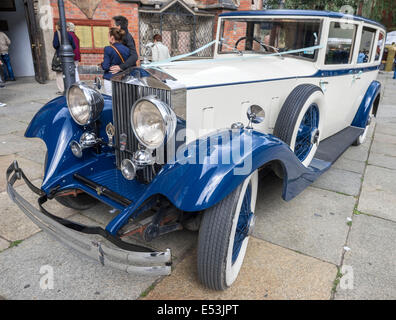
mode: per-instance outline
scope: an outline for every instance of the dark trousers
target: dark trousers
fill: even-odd
[[[3,88],[5,86],[4,73],[3,71],[4,67],[3,65],[0,65],[0,88]]]
[[[15,80],[14,74],[12,68],[9,55],[7,54],[1,54],[1,58],[5,66],[4,71],[4,77],[6,81],[13,80],[11,81]]]

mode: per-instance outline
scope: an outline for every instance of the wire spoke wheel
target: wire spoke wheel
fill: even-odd
[[[319,119],[319,112],[317,104],[312,104],[308,109],[304,115],[299,127],[296,139],[294,152],[300,161],[304,161],[307,156],[310,152],[312,148],[312,146],[316,143],[315,139],[315,135],[318,131]]]
[[[202,221],[199,233],[198,246],[198,275],[201,282],[206,286],[212,289],[219,290],[223,290],[230,286],[236,280],[242,265],[247,248],[249,237],[254,227],[255,221],[254,211],[257,197],[258,175],[257,170],[248,177],[231,193],[225,198],[213,207],[207,209],[203,215]]]

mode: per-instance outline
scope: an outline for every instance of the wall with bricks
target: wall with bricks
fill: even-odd
[[[93,16],[92,20],[111,20],[112,17],[116,15],[124,15],[129,21],[129,30],[133,37],[134,37],[137,48],[137,52],[139,52],[139,26],[138,3],[121,3],[115,0],[101,0]],[[96,68],[97,65],[103,61],[103,53],[83,53],[80,65],[80,70],[83,74],[79,73],[82,80],[94,79],[96,73],[101,74],[100,68]],[[66,19],[88,19],[86,15],[74,4],[70,0],[65,0]],[[262,2],[258,0],[240,0],[238,10],[251,10],[260,9]],[[244,29],[233,26],[229,31],[230,41],[244,35]],[[220,9],[212,10],[209,12],[216,15],[214,26],[213,37],[215,37],[217,28],[218,15],[231,10]],[[54,21],[58,19],[58,11],[57,0],[48,0],[52,8],[52,14]],[[197,5],[214,5],[218,3],[218,0],[195,0]]]
[[[129,21],[128,28],[133,37],[134,37],[138,52],[139,40],[138,4],[134,3],[121,3],[114,0],[101,0],[93,16],[92,20],[111,20],[112,17],[118,15],[124,15]],[[74,4],[68,0],[64,0],[65,5],[66,19],[88,19],[86,15]],[[103,61],[103,54],[85,53],[81,55],[81,61],[80,65],[83,67],[79,69],[84,69],[84,66],[96,66]],[[50,0],[50,4],[52,8],[54,21],[59,18],[57,0]],[[88,75],[81,74],[80,77],[83,80],[91,79],[95,77],[95,75]]]

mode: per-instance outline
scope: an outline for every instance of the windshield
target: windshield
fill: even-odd
[[[294,19],[283,19],[279,18],[275,19],[250,19],[246,18],[240,19],[223,19],[221,27],[220,36],[223,40],[219,45],[218,54],[241,52],[245,53],[262,54],[280,52],[311,47],[319,44],[320,27],[321,23],[320,20],[308,19],[310,20]],[[315,51],[305,51],[293,54],[293,55],[315,60],[317,50]]]

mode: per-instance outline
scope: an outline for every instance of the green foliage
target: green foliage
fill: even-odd
[[[330,1],[326,0],[264,0],[264,9],[277,9],[281,8],[288,9],[322,10],[335,11],[339,11],[343,5],[348,5],[352,7],[355,15],[359,15],[377,21],[381,22],[389,28],[396,28],[395,22],[396,20],[396,7],[395,0],[334,0]]]
[[[15,247],[19,245],[21,243],[22,243],[23,240],[17,240],[12,242],[11,242],[9,246],[9,248]]]

